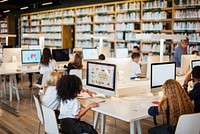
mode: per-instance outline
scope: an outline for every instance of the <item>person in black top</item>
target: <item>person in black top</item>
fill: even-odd
[[[100,54],[99,56],[99,60],[105,60],[105,55],[104,54]]]
[[[184,85],[183,86],[186,91],[188,94],[191,100],[194,100],[194,111],[196,112],[200,112],[200,66],[195,66],[197,67],[194,67],[191,73],[187,75],[184,81]],[[189,92],[188,92],[187,88],[188,90],[188,83],[191,81],[193,81],[193,89]]]
[[[83,65],[82,64],[82,58],[80,54],[78,53],[74,53],[70,55],[70,61],[67,68],[67,73],[69,74],[72,69],[82,69]]]

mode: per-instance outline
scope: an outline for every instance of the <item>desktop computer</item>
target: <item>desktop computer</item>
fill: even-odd
[[[83,60],[98,60],[99,58],[99,56],[98,49],[92,48],[83,48],[82,50]]]
[[[191,61],[196,59],[196,55],[182,55],[181,60],[181,66],[180,75],[184,75],[188,73],[190,71],[190,67]]]
[[[41,58],[41,50],[22,50],[21,52],[21,56],[22,64],[32,64],[39,63]]]
[[[52,49],[52,53],[53,57],[57,62],[64,61],[69,61],[69,49]]]
[[[191,71],[194,67],[199,66],[200,66],[200,60],[192,60],[191,63]]]
[[[151,88],[155,88],[160,87],[164,84],[166,80],[170,79],[174,79],[175,81],[176,77],[176,63],[174,62],[166,62],[162,63],[155,63],[151,64]]]
[[[14,61],[17,62],[21,62],[21,48],[3,48],[3,62],[5,63]]]

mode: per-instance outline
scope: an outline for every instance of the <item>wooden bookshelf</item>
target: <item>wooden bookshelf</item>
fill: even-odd
[[[0,34],[8,34],[8,23],[7,18],[3,20],[0,20]],[[6,45],[6,38],[1,38],[0,36],[0,45]]]
[[[62,35],[71,33],[63,32],[63,28],[66,25],[74,25],[75,29],[74,30],[75,35],[74,42],[76,48],[93,47],[98,46],[98,41],[91,38],[87,36],[92,34],[96,35],[111,36],[115,39],[113,40],[105,40],[104,44],[111,47],[111,51],[114,52],[115,48],[122,47],[126,47],[131,50],[134,45],[140,46],[141,50],[147,54],[148,51],[152,51],[153,45],[155,48],[155,41],[141,41],[135,40],[134,35],[137,33],[152,33],[179,34],[187,34],[192,40],[192,42],[200,42],[200,26],[195,28],[187,29],[183,29],[179,28],[179,25],[184,25],[182,23],[199,25],[200,16],[191,16],[186,15],[184,18],[184,13],[187,14],[192,12],[199,11],[200,2],[198,3],[192,3],[187,0],[187,4],[177,5],[176,6],[177,0],[163,0],[162,4],[160,0],[156,0],[158,5],[155,4],[154,0],[129,0],[127,1],[115,2],[100,4],[82,6],[43,11],[39,12],[30,13],[21,15],[21,34],[26,33],[44,33],[53,34],[57,33],[58,35],[57,39],[48,39],[53,42],[58,41],[56,44],[60,47],[66,47],[63,43],[70,38],[65,38],[66,36],[70,37],[70,35]],[[37,39],[21,39],[23,45],[27,44],[23,40],[29,40],[37,44]],[[148,45],[147,44],[152,46],[148,49],[143,47]],[[172,53],[173,50],[168,53]]]

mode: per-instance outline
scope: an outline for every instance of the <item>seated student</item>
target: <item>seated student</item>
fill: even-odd
[[[62,133],[69,134],[80,134],[84,133],[93,134],[98,134],[94,128],[89,124],[83,121],[80,121],[81,117],[85,115],[87,111],[94,107],[98,107],[100,105],[96,103],[92,103],[85,107],[86,108],[81,108],[80,103],[77,99],[77,95],[81,92],[82,88],[82,84],[81,79],[74,75],[64,75],[58,82],[56,87],[57,89],[57,93],[58,97],[60,100],[60,113],[59,117],[62,131]]]
[[[191,81],[193,81],[193,88],[188,94],[191,100],[194,100],[194,111],[196,112],[200,112],[200,66],[195,66],[197,67],[194,67],[191,73],[187,75],[187,76],[184,81],[184,85],[183,86],[186,91],[187,93],[188,91],[187,92],[188,83]]]
[[[192,51],[192,54],[196,55],[196,59],[200,60],[198,59],[200,59],[199,52],[197,50],[193,50],[195,51]]]
[[[70,59],[69,62],[67,69],[67,73],[69,74],[72,69],[82,69],[83,65],[82,62],[82,58],[80,54],[78,53],[74,53],[70,55]]]
[[[153,56],[155,54],[153,52],[149,52],[148,55],[149,56]]]
[[[140,53],[140,48],[138,46],[134,46],[133,48],[133,52]]]
[[[41,84],[42,82],[42,77],[44,73],[53,71],[54,70],[56,71],[58,67],[57,68],[57,64],[56,62],[53,58],[51,54],[51,52],[49,48],[44,48],[43,51],[43,53],[40,60],[39,67],[41,76],[38,81],[38,84]]]
[[[105,60],[105,55],[104,54],[100,54],[99,56],[99,60]]]
[[[131,79],[134,79],[140,76],[141,74],[141,69],[139,63],[138,63],[140,59],[140,54],[138,53],[132,53],[131,58],[132,58],[131,69]]]
[[[188,114],[193,113],[193,106],[191,101],[187,94],[181,86],[176,80],[167,80],[162,86],[163,93],[163,97],[161,101],[158,106],[154,106],[150,107],[148,111],[149,115],[154,116],[161,114],[164,122],[162,123],[166,124],[167,123],[166,110],[169,109],[170,117],[169,115],[170,125],[176,125],[180,116],[184,114]]]

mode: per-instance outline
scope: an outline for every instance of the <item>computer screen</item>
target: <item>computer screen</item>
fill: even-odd
[[[83,50],[82,48],[82,53],[84,61],[85,60],[98,60],[99,58],[98,49],[92,48],[84,48]]]
[[[22,60],[22,64],[28,64],[39,63],[40,62],[41,54],[41,50],[22,50],[21,52]]]
[[[86,84],[87,86],[96,87],[101,89],[105,91],[106,90],[111,91],[115,91],[115,83],[116,69],[116,65],[112,64],[103,63],[95,62],[87,62],[87,69]]]
[[[120,48],[116,49],[116,58],[128,58],[128,49],[126,48]]]
[[[200,60],[192,60],[191,63],[191,69],[192,69],[197,66],[200,66]]]
[[[69,61],[69,49],[52,49],[52,54],[55,60],[58,61]]]
[[[165,81],[169,79],[174,79],[175,81],[176,77],[176,63],[174,62],[165,62],[163,63],[155,63],[151,64],[151,88],[159,87],[163,85]]]

